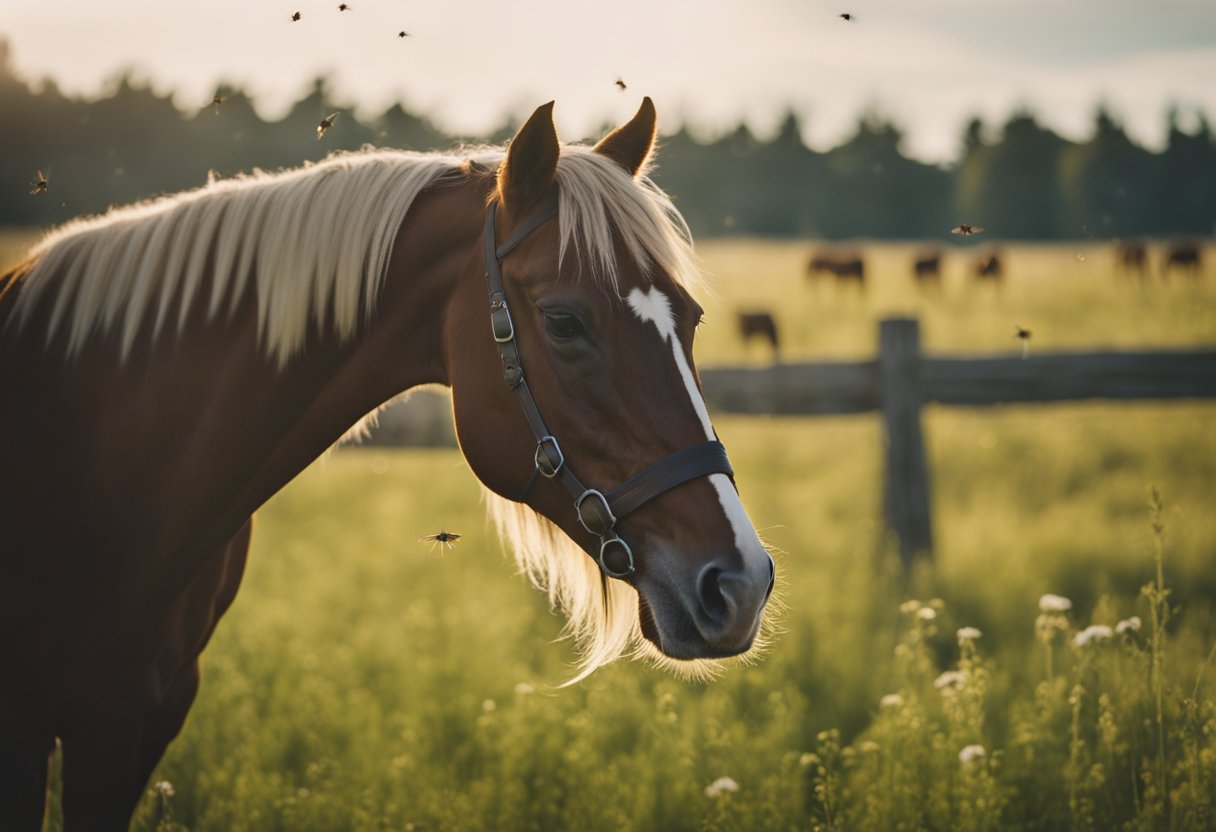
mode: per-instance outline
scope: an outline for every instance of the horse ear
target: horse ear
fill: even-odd
[[[645,97],[636,115],[627,123],[604,137],[595,147],[595,151],[611,158],[627,170],[631,176],[636,176],[643,167],[650,156],[654,146],[657,127],[657,116],[653,102],[649,97]]]
[[[558,156],[560,149],[552,114],[554,103],[551,101],[537,108],[509,144],[506,156],[499,169],[497,181],[498,192],[504,205],[513,208],[524,209],[550,189],[554,181]]]

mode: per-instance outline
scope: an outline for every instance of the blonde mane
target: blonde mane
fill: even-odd
[[[317,164],[272,174],[259,171],[230,179],[213,179],[201,188],[77,220],[49,233],[34,249],[13,315],[23,326],[41,304],[54,302],[45,336],[48,344],[65,327],[69,356],[98,334],[118,332],[122,359],[128,356],[149,321],[153,343],[165,331],[180,332],[191,310],[204,303],[208,318],[233,313],[252,280],[256,299],[261,349],[282,366],[301,350],[310,327],[329,327],[342,338],[353,337],[375,307],[398,230],[418,195],[429,187],[466,176],[466,161],[494,169],[506,155],[503,147],[477,148],[459,156],[383,150],[336,154]],[[594,278],[608,291],[616,290],[615,239],[646,273],[657,268],[691,291],[700,285],[689,230],[670,200],[645,174],[632,178],[612,160],[585,146],[565,145],[558,161],[560,259],[572,256],[588,263]],[[663,657],[640,635],[637,591],[618,580],[603,584],[596,564],[558,528],[526,506],[487,493],[487,508],[503,539],[511,544],[518,567],[565,615],[579,655],[579,680],[622,655],[644,656],[686,675],[708,677],[720,663],[672,661]]]
[[[310,325],[332,328],[342,339],[350,338],[374,309],[398,229],[417,196],[428,187],[463,176],[462,164],[469,159],[484,167],[497,167],[505,154],[503,148],[479,148],[463,156],[379,150],[335,154],[321,163],[272,174],[259,171],[229,179],[213,179],[201,188],[116,209],[100,216],[78,219],[50,232],[34,247],[14,315],[22,326],[41,303],[55,299],[46,334],[47,343],[66,325],[68,355],[76,354],[93,335],[119,330],[122,359],[127,357],[149,318],[154,342],[168,325],[179,331],[196,304],[205,303],[209,319],[226,307],[231,315],[251,279],[255,282],[260,340],[264,351],[283,365],[302,347]],[[656,265],[679,279],[694,276],[687,228],[668,200],[649,180],[633,181],[608,160],[584,147],[567,145],[559,161],[561,254],[588,255],[596,275],[611,284],[615,269],[612,235],[615,228],[636,262]],[[207,277],[211,282],[207,299],[199,296]]]

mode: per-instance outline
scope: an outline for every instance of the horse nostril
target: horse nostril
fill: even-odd
[[[774,587],[775,581],[775,564],[770,554],[768,558],[770,569],[770,576],[765,595],[765,602],[770,597]]]
[[[698,598],[703,610],[712,621],[721,622],[727,617],[729,611],[727,601],[723,594],[719,580],[723,570],[715,566],[707,566],[700,573],[697,583]]]

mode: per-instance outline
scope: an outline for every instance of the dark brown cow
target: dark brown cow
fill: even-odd
[[[914,258],[913,269],[913,275],[918,285],[922,288],[941,288],[941,264],[942,256],[941,251],[936,249],[917,253]]]
[[[1202,268],[1202,249],[1199,243],[1192,241],[1180,241],[1172,244],[1167,250],[1162,267],[1163,276],[1168,276],[1175,268],[1196,277],[1200,276]]]
[[[1115,263],[1117,268],[1127,273],[1137,273],[1141,279],[1148,278],[1148,254],[1147,247],[1143,242],[1135,241],[1121,241],[1116,243],[1115,256]]]
[[[807,268],[808,276],[813,279],[826,272],[834,276],[838,286],[853,284],[863,290],[865,285],[865,273],[864,260],[860,254],[850,250],[829,250],[817,253],[809,259]]]
[[[975,265],[975,278],[981,282],[990,282],[999,285],[1003,278],[1003,259],[1001,253],[995,248],[989,250],[980,256]]]
[[[759,338],[768,342],[771,347],[774,362],[779,361],[779,338],[777,325],[772,315],[766,312],[739,312],[737,318],[740,337],[746,346],[753,338]]]

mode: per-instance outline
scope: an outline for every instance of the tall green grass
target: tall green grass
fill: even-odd
[[[480,515],[475,484],[455,451],[346,450],[307,471],[260,513],[248,578],[206,656],[201,698],[157,775],[174,786],[171,799],[151,791],[136,828],[151,830],[167,805],[175,822],[192,829],[730,829],[1205,828],[1214,790],[1212,681],[1201,672],[1215,635],[1209,562],[1216,529],[1206,510],[1215,464],[1209,451],[1211,406],[1076,407],[1008,413],[930,413],[929,423],[941,544],[937,560],[904,583],[877,531],[878,433],[873,419],[773,421],[760,431],[751,420],[719,419],[753,517],[779,548],[784,632],[763,662],[706,686],[684,684],[640,665],[614,665],[574,689],[553,688],[571,673],[571,654],[543,600],[510,570]],[[1156,572],[1146,486],[1163,459],[1188,458],[1166,487],[1163,575],[1173,615],[1155,648],[1151,601],[1138,593]],[[1069,596],[1074,604],[1053,636],[1054,670],[1049,679],[1036,626],[1039,596],[1049,591]],[[1092,622],[1112,626],[1136,614],[1143,623],[1138,633],[1076,649],[1071,640]],[[415,539],[442,526],[466,534],[454,551],[440,555]],[[1107,453],[1072,457],[1067,450],[1083,439],[1103,444]],[[1025,464],[1040,469],[1030,487],[1008,472]],[[983,636],[960,646],[956,630],[976,626]],[[705,792],[720,777],[732,778],[738,791]],[[1033,462],[1020,458],[1034,441],[1048,446]],[[964,679],[945,688],[933,684],[949,669]],[[977,452],[975,436],[996,436],[988,452]],[[964,764],[958,755],[970,745],[984,752]],[[1119,431],[1102,432],[1104,420],[1124,422]],[[1070,494],[1069,480],[1094,485]]]

